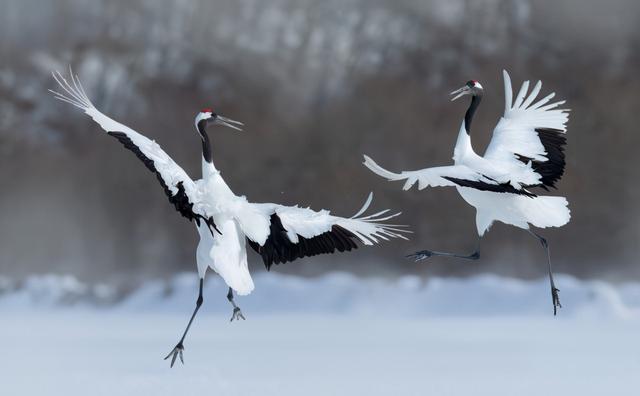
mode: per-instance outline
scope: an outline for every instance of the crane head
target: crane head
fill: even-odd
[[[450,100],[453,101],[463,96],[468,95],[476,96],[477,95],[482,95],[483,89],[482,85],[478,81],[474,80],[469,80],[463,87],[450,93],[451,96],[456,95]]]
[[[221,125],[240,131],[242,131],[241,127],[244,123],[230,119],[217,114],[210,108],[205,108],[198,113],[195,119],[195,123],[196,127],[199,132],[204,131],[204,127],[209,124],[214,124]]]

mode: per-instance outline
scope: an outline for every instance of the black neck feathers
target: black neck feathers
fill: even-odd
[[[482,99],[482,92],[478,92],[472,96],[472,99],[469,107],[466,112],[464,121],[465,123],[465,129],[468,135],[470,133],[471,123],[475,113]]]
[[[206,126],[207,120],[203,120],[198,123],[197,127],[198,131],[201,136],[202,142],[203,157],[206,162],[212,163],[212,153],[210,140],[207,132],[206,131]]]

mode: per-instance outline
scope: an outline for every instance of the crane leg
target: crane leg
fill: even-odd
[[[477,242],[476,248],[474,252],[467,255],[427,250],[422,250],[406,256],[408,258],[414,259],[416,262],[432,257],[439,256],[448,257],[452,257],[471,260],[476,260],[480,258],[480,248],[481,236]]]
[[[228,301],[232,304],[233,308],[233,312],[230,321],[232,321],[235,319],[239,320],[240,319],[245,320],[245,318],[242,313],[241,310],[236,304],[234,300],[233,291],[231,287],[230,286],[228,290],[227,297]]]
[[[550,249],[547,240],[541,236],[531,230],[527,230],[530,234],[537,238],[542,245],[545,249],[547,254],[548,266],[548,274],[550,282],[554,316],[557,314],[557,309],[562,307],[560,303],[559,297],[558,293],[560,290],[556,288],[555,283],[553,278],[551,262],[550,253]]]
[[[200,277],[199,286],[199,292],[198,297],[196,301],[196,306],[180,340],[174,348],[164,359],[165,360],[172,356],[170,367],[173,367],[177,357],[179,356],[181,362],[184,364],[183,355],[184,347],[183,343],[185,338],[196,315],[203,302],[203,285],[204,279]]]

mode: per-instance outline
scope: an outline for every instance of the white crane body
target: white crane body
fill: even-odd
[[[191,221],[195,221],[200,240],[196,252],[197,267],[200,280],[200,288],[195,310],[179,343],[167,357],[173,356],[172,367],[178,355],[182,361],[183,341],[203,300],[202,287],[206,272],[209,267],[220,275],[229,287],[227,297],[235,309],[231,320],[244,317],[233,299],[233,291],[246,296],[255,288],[248,267],[246,244],[250,245],[262,258],[268,270],[272,265],[293,261],[299,258],[321,254],[349,251],[358,248],[356,241],[368,246],[392,238],[406,239],[404,226],[385,223],[401,213],[390,214],[385,210],[372,215],[362,216],[372,201],[371,193],[360,211],[354,217],[346,218],[332,215],[326,210],[316,211],[296,206],[286,206],[270,203],[251,203],[245,197],[234,194],[214,165],[206,125],[210,123],[220,124],[237,130],[242,123],[225,118],[208,109],[201,111],[195,119],[196,130],[200,135],[203,145],[202,178],[194,181],[156,143],[130,128],[101,113],[90,101],[77,77],[70,71],[71,79],[70,83],[59,73],[52,74],[60,87],[60,92],[52,91],[57,99],[72,104],[85,112],[109,134],[117,139],[143,162],[148,169],[155,173],[170,201],[182,215]]]
[[[554,92],[537,101],[542,85],[539,80],[529,93],[529,81],[524,82],[514,101],[510,76],[503,70],[505,96],[505,111],[494,129],[492,139],[483,156],[478,155],[472,148],[470,134],[470,125],[483,94],[483,88],[477,81],[471,80],[463,87],[452,93],[454,100],[464,95],[471,95],[472,99],[458,134],[453,156],[454,164],[450,165],[396,173],[383,168],[365,154],[363,163],[373,172],[391,181],[405,180],[403,189],[407,190],[417,183],[419,189],[441,186],[454,186],[465,201],[476,209],[476,223],[478,235],[482,237],[496,220],[529,231],[537,237],[548,251],[547,241],[530,230],[530,226],[541,228],[563,226],[569,222],[570,216],[567,198],[557,196],[540,196],[529,190],[536,187],[549,191],[563,175],[565,166],[564,149],[568,110],[558,108],[564,101],[549,102],[555,96]],[[449,256],[471,259],[479,259],[479,246],[475,253],[469,256],[425,250],[411,256],[419,260],[434,256]],[[556,288],[553,283],[549,258],[549,275],[551,280],[554,310],[560,306]]]

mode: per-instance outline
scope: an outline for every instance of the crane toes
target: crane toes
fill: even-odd
[[[558,308],[562,308],[562,306],[559,299],[559,295],[558,293],[560,290],[555,287],[552,287],[552,299],[554,312],[554,316],[558,315],[557,314],[557,310]]]
[[[231,322],[234,320],[240,320],[238,319],[246,320],[239,307],[235,307],[232,314],[230,321]]]
[[[431,251],[427,250],[422,250],[406,256],[408,258],[414,259],[415,262],[417,262],[428,258],[433,256],[435,254]]]
[[[184,364],[183,354],[184,348],[184,347],[181,341],[174,348],[174,349],[163,359],[166,360],[171,357],[172,357],[170,367],[172,368],[174,365],[177,358],[179,357],[182,364]]]

